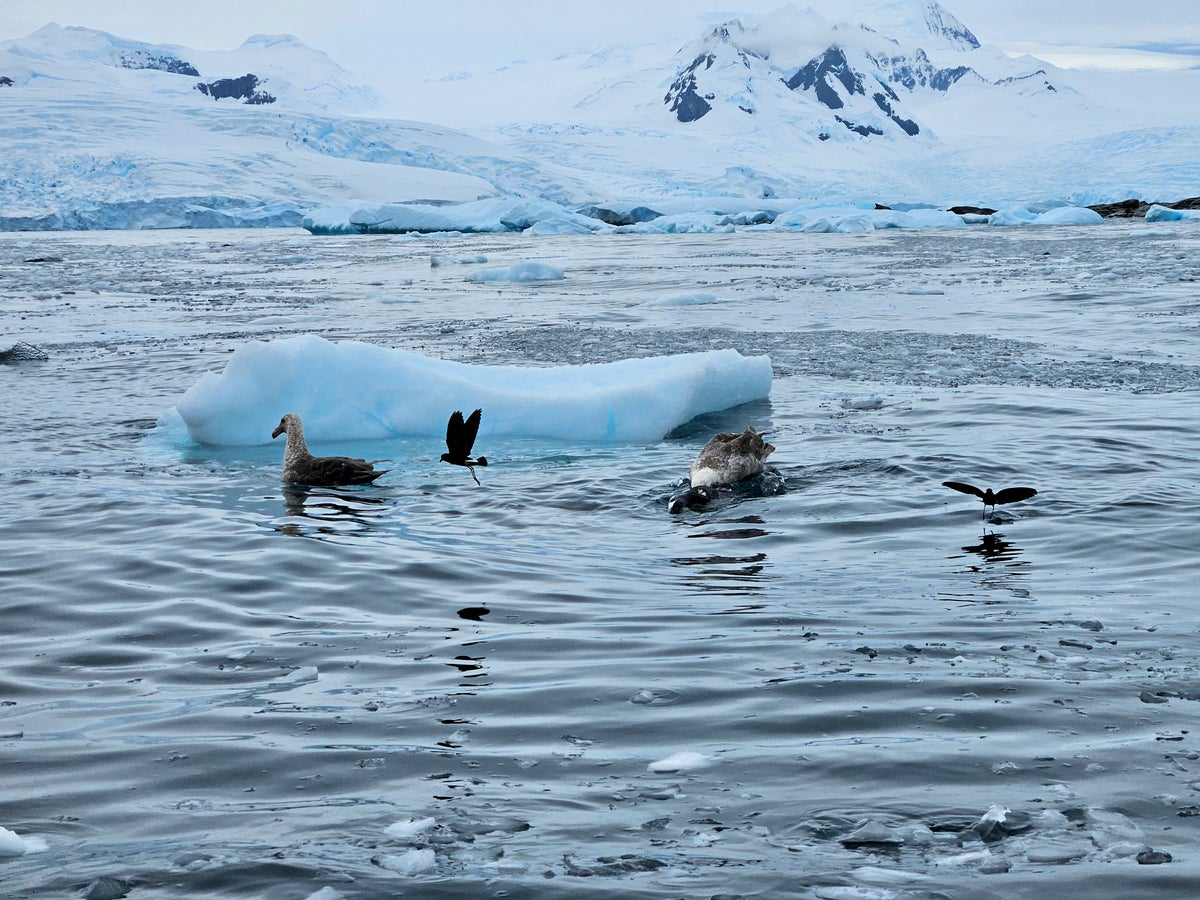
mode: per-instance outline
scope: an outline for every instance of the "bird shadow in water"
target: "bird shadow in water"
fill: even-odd
[[[282,489],[283,509],[290,521],[277,524],[275,529],[283,534],[314,538],[325,536],[367,533],[379,524],[390,505],[388,498],[348,489],[315,488],[303,485],[285,484]]]

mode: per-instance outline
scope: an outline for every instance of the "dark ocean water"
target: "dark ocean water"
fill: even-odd
[[[0,825],[29,841],[30,853],[0,857],[2,896],[92,896],[335,897],[1042,897],[1068,890],[1103,897],[1200,895],[1200,654],[1197,400],[1200,396],[1200,228],[1120,223],[1073,229],[992,229],[857,236],[757,234],[587,238],[314,238],[288,231],[0,235],[0,350],[21,339],[44,348],[49,361],[0,366],[0,625]],[[278,483],[282,447],[214,448],[191,445],[157,422],[190,386],[247,341],[301,333],[362,340],[468,362],[555,365],[727,347],[771,355],[776,375],[770,399],[696,420],[651,446],[581,446],[534,439],[493,442],[479,488],[424,438],[340,445],[335,451],[402,461],[373,488],[295,490]],[[770,496],[734,495],[703,511],[668,516],[666,500],[709,435],[752,425],[769,431],[783,490]],[[537,259],[566,269],[565,280],[542,284],[467,283],[480,255],[492,266]],[[945,479],[1040,490],[984,522],[980,502],[940,486]]]

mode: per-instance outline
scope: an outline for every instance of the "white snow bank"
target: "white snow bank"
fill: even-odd
[[[1186,210],[1174,209],[1153,204],[1146,213],[1145,218],[1146,222],[1160,222],[1190,220],[1200,220],[1200,210]]]
[[[613,363],[551,367],[483,366],[447,361],[359,342],[336,343],[311,335],[244,344],[231,356],[222,374],[206,373],[179,399],[176,408],[194,441],[212,445],[270,444],[270,432],[286,411],[300,414],[310,443],[336,439],[377,439],[408,435],[444,436],[448,415],[454,410],[485,409],[480,435],[521,435],[590,442],[650,442],[697,416],[769,396],[772,368],[767,356],[745,357],[732,349],[618,361]]]
[[[417,202],[394,204],[362,204],[352,209],[345,206],[329,207],[312,211],[305,217],[304,226],[314,233],[440,233],[444,232],[489,233],[524,230],[539,226],[548,233],[571,233],[573,228],[587,232],[611,231],[611,227],[600,221],[574,212],[553,201],[529,197],[497,197],[462,203]]]
[[[487,282],[510,281],[518,282],[560,280],[564,278],[563,270],[547,264],[534,261],[519,262],[507,268],[492,268],[472,273],[466,276],[465,280],[469,282]]]

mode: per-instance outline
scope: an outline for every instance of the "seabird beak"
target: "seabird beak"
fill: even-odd
[[[281,434],[286,433],[286,427],[282,423],[273,430],[272,435],[272,439],[277,438]]]

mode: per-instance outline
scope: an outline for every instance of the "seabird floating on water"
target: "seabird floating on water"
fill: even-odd
[[[282,482],[320,486],[332,486],[362,484],[370,483],[389,470],[376,470],[373,463],[363,459],[340,456],[314,457],[307,448],[300,417],[292,412],[284,415],[272,433],[272,439],[286,433],[287,437],[282,474]]]
[[[709,503],[720,485],[734,484],[755,477],[765,471],[764,461],[776,448],[764,440],[762,434],[750,427],[740,434],[719,433],[709,440],[691,466],[689,472],[690,488],[670,498],[668,510],[672,513],[680,512],[685,508],[701,508]]]
[[[470,455],[477,435],[482,413],[481,409],[476,409],[465,420],[461,411],[455,410],[449,418],[446,435],[447,452],[441,455],[441,461],[467,467],[476,483],[480,483],[474,471],[475,466],[488,466],[487,458],[481,455],[473,459]]]
[[[980,498],[984,505],[984,517],[987,517],[987,507],[991,506],[994,512],[995,505],[1006,504],[1026,500],[1036,495],[1038,490],[1028,487],[1011,487],[995,492],[990,488],[984,490],[969,484],[947,480],[943,485],[960,492],[974,495]]]

